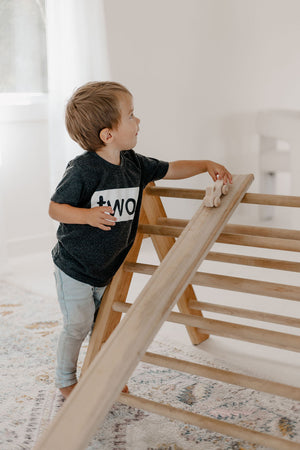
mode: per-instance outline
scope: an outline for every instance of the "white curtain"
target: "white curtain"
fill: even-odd
[[[109,65],[106,38],[104,8],[102,0],[46,0],[48,69],[49,105],[49,144],[50,166],[50,187],[52,192],[61,177],[67,162],[82,151],[79,146],[70,139],[65,129],[64,118],[64,111],[66,102],[75,89],[86,82],[91,81],[110,80]]]

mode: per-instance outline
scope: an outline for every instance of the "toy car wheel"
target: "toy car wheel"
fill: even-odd
[[[225,195],[228,193],[229,189],[228,185],[223,185],[222,190],[222,194]]]
[[[220,198],[215,198],[214,201],[214,205],[215,207],[219,207],[221,202]]]

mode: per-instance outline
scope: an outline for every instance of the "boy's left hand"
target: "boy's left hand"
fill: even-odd
[[[230,172],[222,165],[212,161],[207,161],[207,171],[214,181],[217,181],[217,179],[222,179],[224,183],[225,184],[232,183],[232,176]]]

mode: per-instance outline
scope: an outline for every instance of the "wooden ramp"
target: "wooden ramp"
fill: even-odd
[[[90,438],[117,399],[124,403],[215,431],[281,450],[300,449],[300,444],[185,411],[120,392],[140,360],[197,374],[299,400],[300,390],[289,386],[210,368],[145,352],[166,318],[185,324],[193,343],[197,344],[206,339],[210,333],[247,340],[300,351],[300,337],[247,327],[240,328],[228,324],[203,318],[201,309],[208,307],[203,303],[197,302],[191,284],[215,285],[219,283],[223,288],[257,293],[262,288],[266,295],[274,296],[279,288],[273,283],[266,283],[262,286],[252,285],[248,282],[245,287],[240,281],[216,275],[211,277],[196,273],[198,267],[205,258],[235,260],[240,264],[245,264],[241,255],[215,254],[209,251],[214,242],[234,241],[237,235],[230,224],[227,234],[222,231],[238,204],[246,198],[245,194],[253,179],[253,175],[236,175],[228,194],[223,197],[220,208],[206,208],[202,204],[188,225],[180,221],[173,221],[167,218],[158,199],[152,196],[153,191],[144,198],[139,231],[134,245],[125,262],[114,278],[103,299],[84,365],[82,378],[77,386],[35,448],[37,450],[80,450],[85,448]],[[157,252],[163,263],[158,267],[136,264],[143,233],[150,233]],[[132,306],[125,303],[133,271],[152,274],[151,278]],[[276,245],[291,247],[294,252],[297,235],[289,239],[277,236]],[[243,235],[241,228],[238,235],[242,240],[242,245],[263,245],[258,236],[254,244],[251,235]],[[287,299],[300,300],[300,288],[291,287],[284,291]],[[170,313],[177,302],[181,313]],[[121,313],[127,311],[125,318],[120,323]],[[264,247],[268,244],[268,238],[263,235]],[[228,314],[243,314],[237,309]],[[289,269],[299,271],[299,267],[292,265]],[[270,316],[263,320],[275,320],[275,315]],[[266,263],[252,260],[253,264]],[[300,198],[294,206],[300,206]],[[276,265],[276,260],[270,260],[272,264]],[[245,244],[245,236],[250,240]]]

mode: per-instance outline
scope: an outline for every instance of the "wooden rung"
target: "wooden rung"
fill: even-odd
[[[202,200],[207,192],[205,190],[185,188],[162,187],[158,186],[152,186],[146,188],[145,191],[147,195],[150,195],[162,197],[181,198]]]
[[[284,384],[245,375],[200,364],[149,352],[146,352],[142,360],[144,362],[178,371],[187,373],[210,379],[213,379],[221,382],[240,386],[245,388],[263,392],[288,398],[296,401],[300,401],[300,388]]]
[[[227,224],[224,229],[225,232],[228,233],[242,234],[256,236],[260,236],[277,238],[284,239],[300,240],[300,230],[289,229],[269,227],[252,226],[236,224]]]
[[[188,411],[163,404],[129,394],[122,393],[119,397],[119,401],[122,403],[135,408],[147,410],[152,413],[162,415],[166,417],[206,429],[215,432],[230,436],[253,443],[279,450],[299,450],[299,443],[294,442],[284,439],[272,436],[268,434],[262,433],[233,424],[222,421]]]
[[[227,263],[265,268],[277,270],[296,272],[300,272],[300,262],[290,261],[278,259],[274,259],[261,257],[256,257],[247,255],[243,255],[221,252],[209,252],[205,259],[208,260]]]
[[[296,207],[300,207],[300,196],[272,195],[268,194],[250,193],[246,193],[242,199],[241,203],[255,204],[260,205],[271,205],[275,206]],[[203,199],[205,195],[205,190],[194,189],[176,188],[168,187],[150,186],[146,188],[146,194],[164,197],[186,198],[191,199]]]
[[[226,276],[215,274],[197,272],[193,279],[193,283],[202,286],[210,287],[246,293],[290,300],[296,301],[300,301],[300,287],[298,286],[289,285],[250,279]]]
[[[244,341],[297,352],[300,352],[300,336],[263,329],[239,324],[211,319],[185,314],[175,312],[171,312],[166,321],[197,327],[204,332],[215,335]],[[111,307],[115,311],[126,313],[130,309],[131,304],[119,302],[115,302]]]
[[[199,302],[196,300],[190,300],[189,303],[190,308],[198,310],[211,312],[228,315],[266,322],[275,323],[287,326],[296,327],[300,328],[300,318],[290,317],[267,313],[265,312],[256,311],[228,306],[221,305],[205,302]]]
[[[267,237],[243,235],[239,234],[222,233],[216,242],[234,245],[248,246],[261,248],[272,249],[287,251],[296,252],[300,252],[300,240],[290,239],[284,239]]]
[[[296,286],[282,284],[262,281],[242,278],[227,276],[198,272],[193,276],[191,284],[233,291],[278,298],[296,301],[300,301],[300,287]],[[124,270],[131,272],[139,273],[148,275],[152,275],[158,266],[148,264],[134,263],[126,263],[124,266]]]
[[[244,265],[279,270],[296,272],[300,272],[300,263],[292,261],[282,260],[273,259],[260,257],[255,257],[247,255],[232,254],[228,253],[214,252],[209,252],[205,260],[210,260],[214,261]]]
[[[248,246],[262,248],[272,249],[296,252],[300,252],[300,240],[292,239],[287,239],[257,236],[229,233],[221,233],[215,242],[235,245]],[[144,234],[177,237],[179,237],[185,227],[177,227],[165,225],[156,225],[140,224],[138,228],[139,232]]]
[[[274,237],[285,239],[293,239],[300,240],[300,230],[293,230],[282,228],[278,228],[264,227],[254,226],[235,224],[228,224],[223,228],[223,232],[230,233],[239,234],[243,234],[257,236]],[[164,217],[157,218],[157,225],[164,225],[180,227],[184,227],[188,224],[188,220]]]
[[[138,229],[139,232],[144,234],[155,235],[174,237],[179,237],[183,231],[184,227],[179,227],[160,225],[139,224]]]

